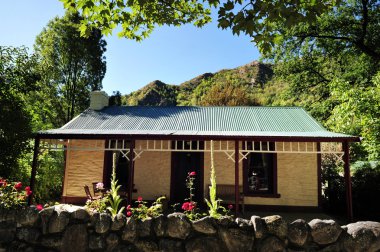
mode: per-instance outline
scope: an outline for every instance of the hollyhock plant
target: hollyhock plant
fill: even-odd
[[[132,213],[131,211],[127,211],[126,216],[129,217],[133,214]]]
[[[137,199],[138,202],[142,202],[143,200],[143,199],[140,195]]]
[[[31,191],[29,186],[28,186],[26,187],[25,188],[25,192],[27,196],[30,196],[32,193],[32,191]]]
[[[43,210],[44,207],[40,204],[38,204],[37,206],[36,204],[36,209],[39,211]]]

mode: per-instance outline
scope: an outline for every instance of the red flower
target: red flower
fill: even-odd
[[[31,189],[30,191],[30,186],[26,186],[28,187],[25,187],[25,192],[27,196],[30,196],[32,193]]]
[[[182,209],[185,211],[189,211],[193,210],[196,206],[197,205],[193,202],[184,202],[182,206]]]
[[[23,183],[19,182],[15,184],[14,187],[16,190],[20,190],[22,188],[22,184]]]
[[[130,217],[132,214],[132,212],[131,211],[127,211],[126,215],[128,216],[126,217]]]
[[[5,187],[7,185],[6,180],[1,178],[0,181],[0,187],[3,186]]]
[[[184,202],[182,206],[182,209],[186,211],[188,210],[190,202]]]
[[[233,209],[233,205],[231,203],[229,206],[228,204],[228,209],[231,209],[229,210]]]
[[[39,203],[36,207],[37,210],[39,211],[43,210],[43,206],[40,204]]]
[[[196,172],[194,171],[193,171],[189,173],[189,176],[196,176]]]
[[[137,201],[142,201],[143,199],[140,195],[137,199]]]
[[[127,208],[128,212],[131,208],[131,205],[128,205]]]

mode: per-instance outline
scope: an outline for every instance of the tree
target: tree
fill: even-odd
[[[25,96],[30,92],[37,89],[37,81],[41,78],[36,70],[36,56],[30,55],[25,47],[16,48],[12,47],[4,47],[0,46],[0,177],[8,177],[12,178],[17,177],[17,160],[28,148],[28,141],[32,134],[32,126],[31,119],[33,115],[27,109]]]
[[[194,0],[155,0],[151,1],[97,0],[61,0],[64,4],[65,8],[71,11],[80,11],[84,17],[81,27],[82,36],[88,34],[91,28],[98,28],[105,34],[111,33],[118,25],[122,25],[122,30],[118,35],[128,38],[138,40],[145,38],[151,33],[155,26],[165,25],[180,25],[188,23],[192,23],[199,27],[211,21],[211,7],[219,7],[218,16],[219,27],[224,28],[232,28],[233,32],[237,34],[243,32],[253,37],[254,40],[262,51],[268,51],[280,34],[275,28],[277,24],[282,24],[289,28],[296,24],[315,21],[320,14],[334,7],[335,3],[340,1],[323,0],[319,1],[293,0],[280,0],[248,1],[248,3],[242,0],[227,0],[222,3],[218,0],[205,0],[201,3]]]
[[[49,22],[46,28],[37,36],[35,44],[35,52],[39,58],[39,69],[43,77],[41,82],[43,87],[50,93],[50,105],[57,111],[56,115],[59,119],[54,126],[60,126],[64,123],[72,119],[75,115],[88,107],[89,103],[89,93],[93,90],[98,90],[102,88],[102,82],[106,69],[106,63],[104,54],[106,50],[106,43],[101,34],[98,30],[93,30],[86,39],[81,37],[78,28],[82,18],[77,14],[67,14],[61,18],[55,18]]]
[[[120,24],[122,29],[119,33],[119,36],[125,37],[139,41],[149,36],[156,25],[160,26],[165,24],[178,26],[183,24],[190,23],[200,27],[211,21],[210,14],[210,10],[202,4],[192,0],[176,0],[172,1],[160,0],[140,1],[108,0],[61,0],[67,10],[75,12],[80,11],[84,18],[80,27],[81,35],[88,36],[93,28],[100,29],[105,35],[109,34]],[[213,5],[218,2],[215,0],[209,0],[208,2]]]

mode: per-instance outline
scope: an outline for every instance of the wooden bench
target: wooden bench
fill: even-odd
[[[218,184],[217,183],[216,188],[217,199],[221,199],[222,200],[222,204],[235,204],[235,185],[227,184]],[[245,208],[244,203],[244,199],[243,188],[240,184],[239,189],[239,198],[238,200],[241,207],[243,215],[244,213]],[[207,188],[209,188],[209,184]],[[207,190],[208,192],[209,194],[209,190]]]

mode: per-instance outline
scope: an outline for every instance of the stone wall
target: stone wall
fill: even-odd
[[[47,208],[39,212],[33,207],[18,211],[0,211],[0,251],[155,251],[287,251],[380,251],[380,223],[374,222],[357,222],[342,227],[332,220],[323,220],[315,219],[308,223],[301,219],[288,224],[279,216],[275,215],[262,218],[253,215],[249,220],[240,218],[234,219],[228,217],[218,220],[207,217],[194,222],[189,221],[183,213],[176,213],[142,221],[120,215],[113,220],[109,214],[90,214],[80,207],[68,205],[61,205]]]

